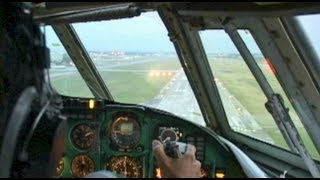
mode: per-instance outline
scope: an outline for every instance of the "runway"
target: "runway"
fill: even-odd
[[[137,72],[139,70],[132,70],[114,69],[120,67],[125,66],[144,63],[151,62],[158,60],[159,59],[153,58],[155,59],[150,58],[142,60],[141,59],[137,61],[131,60],[123,60],[119,61],[116,65],[114,62],[112,64],[108,64],[108,62],[104,62],[102,63],[98,61],[94,63],[98,71],[98,72],[107,71],[133,71]],[[52,66],[50,70],[50,78],[56,78],[73,74],[78,73],[78,71],[76,67],[72,66]],[[140,70],[143,71],[145,70]]]
[[[193,122],[203,125],[205,125],[201,112],[195,97],[189,84],[187,79],[182,70],[181,69],[171,80],[152,101],[148,102],[147,105],[156,108],[168,111],[185,118]],[[217,84],[222,100],[225,109],[226,109],[230,127],[235,131],[273,144],[274,142],[270,136],[264,132],[263,128],[259,125],[248,111],[244,107],[223,85],[220,81],[216,79]]]

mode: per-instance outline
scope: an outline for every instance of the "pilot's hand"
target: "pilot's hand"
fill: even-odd
[[[163,144],[159,141],[155,139],[152,143],[153,148],[153,152],[160,168],[161,176],[163,178],[200,178],[201,176],[201,162],[196,159],[195,154],[196,150],[194,146],[189,144],[187,145],[187,149],[185,154],[180,158],[172,158],[166,155],[165,153]]]

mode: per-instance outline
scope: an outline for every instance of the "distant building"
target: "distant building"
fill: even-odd
[[[111,56],[120,57],[121,57],[125,56],[125,52],[121,51],[112,51],[111,54]]]

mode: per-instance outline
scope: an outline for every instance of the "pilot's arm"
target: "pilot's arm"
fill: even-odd
[[[168,156],[165,153],[163,144],[159,141],[158,140],[154,140],[152,144],[153,146],[153,152],[160,168],[161,176],[164,178],[200,178],[201,176],[201,163],[196,159],[195,154],[196,150],[194,146],[189,144],[188,145],[186,153],[180,158],[175,159]]]

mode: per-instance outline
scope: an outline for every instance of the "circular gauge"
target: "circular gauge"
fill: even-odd
[[[79,124],[73,129],[72,134],[72,139],[74,143],[76,146],[77,147],[81,149],[87,149],[91,147],[94,143],[96,138],[95,135],[95,134],[92,128],[85,124]]]
[[[133,118],[128,116],[119,116],[113,123],[111,129],[111,139],[114,145],[115,145],[120,148],[129,149],[134,147],[138,143],[140,139],[140,135],[141,131],[140,126],[136,119]]]
[[[121,156],[117,157],[112,157],[109,163],[107,163],[107,168],[115,173],[118,173],[124,175],[128,178],[137,178],[142,177],[142,168],[140,163],[138,159],[132,157],[124,156]]]
[[[92,159],[89,156],[85,155],[79,155],[75,157],[72,162],[71,167],[72,172],[75,177],[83,177],[90,173],[94,171],[94,163]]]
[[[64,162],[62,158],[61,158],[57,167],[56,168],[56,172],[55,177],[60,177],[64,169]]]
[[[173,129],[164,129],[161,133],[159,138],[161,138],[159,139],[163,142],[170,140],[168,141],[177,141],[178,139],[178,137],[176,133]]]

